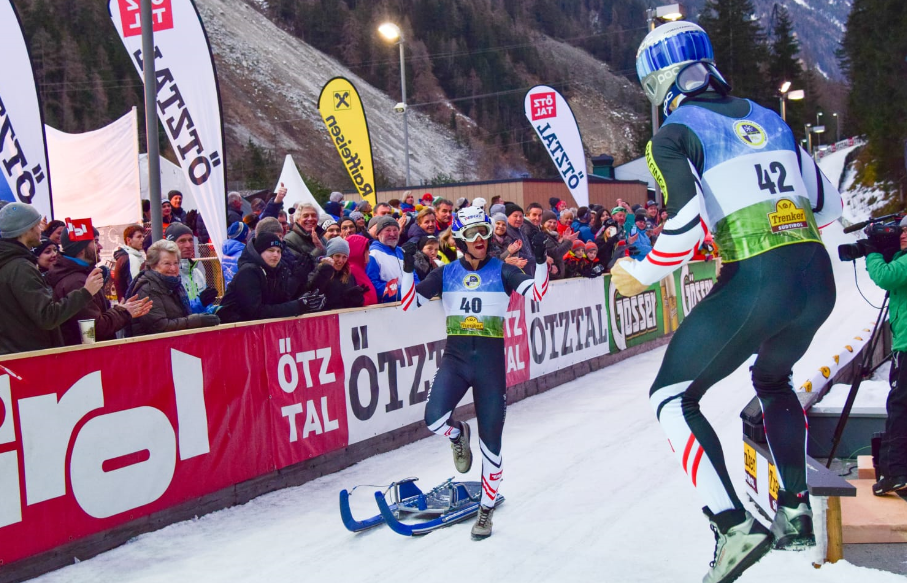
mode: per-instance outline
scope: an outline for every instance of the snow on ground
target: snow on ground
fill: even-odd
[[[844,167],[846,156],[860,145],[843,149],[827,155],[820,159],[818,163],[823,172],[831,179],[833,184],[840,185],[844,194],[844,202],[843,219],[850,225],[867,219],[874,214],[874,210],[884,205],[886,201],[884,192],[877,189],[861,188],[853,189],[853,184],[855,173],[853,169]],[[838,179],[843,176],[843,180]]]
[[[711,559],[715,541],[700,510],[702,504],[672,454],[648,404],[647,394],[665,350],[660,347],[509,407],[504,437],[505,478],[502,490],[508,501],[494,514],[494,536],[482,542],[471,541],[468,522],[408,540],[383,527],[354,536],[343,528],[338,511],[338,491],[360,484],[385,484],[414,474],[426,488],[454,475],[449,446],[443,438],[429,438],[301,486],[266,495],[246,504],[146,534],[117,549],[39,578],[40,583],[149,582],[343,581],[347,582],[471,578],[500,582],[599,581],[636,582],[701,580]],[[742,576],[741,583],[769,580],[814,583],[903,583],[904,577],[843,562],[814,569],[810,553],[773,552]],[[838,349],[876,314],[858,295],[853,281],[852,266],[835,261],[838,297],[835,311],[795,371],[795,381]],[[743,477],[740,411],[753,394],[745,364],[710,390],[702,405],[725,445],[731,476]],[[354,517],[377,514],[371,492],[382,488],[365,486],[353,493]],[[853,239],[834,224],[823,233],[832,252],[839,242]],[[480,480],[479,459],[466,479]],[[863,290],[871,299],[879,295],[870,283]],[[744,481],[737,479],[738,494],[745,500]],[[859,278],[866,280],[862,260]]]

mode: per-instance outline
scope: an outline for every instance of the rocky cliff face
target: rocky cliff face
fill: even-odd
[[[389,183],[403,184],[404,173],[402,116],[392,110],[397,100],[373,87],[331,57],[324,54],[277,27],[260,11],[260,5],[239,0],[196,0],[212,45],[219,76],[229,150],[237,150],[249,140],[272,151],[280,161],[286,153],[291,153],[303,172],[335,188],[352,188],[317,111],[316,102],[322,86],[333,76],[348,77],[360,92],[368,118],[377,172]],[[606,65],[581,50],[539,35],[538,41],[547,57],[556,62],[569,80],[568,98],[574,108],[589,154],[610,153],[620,162],[638,155],[638,145],[645,131],[645,101],[638,87],[611,73]],[[493,179],[529,173],[535,175],[555,174],[553,166],[542,160],[533,167],[517,149],[502,152],[474,121],[448,103],[441,103],[428,112],[413,106],[409,113],[409,137],[412,184],[426,182],[442,174],[461,180]]]

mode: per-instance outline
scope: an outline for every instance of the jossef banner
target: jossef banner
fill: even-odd
[[[0,182],[0,200],[10,202],[21,202],[33,205],[44,216],[50,219],[52,215],[52,204],[42,112],[39,102],[29,56],[16,11],[10,1],[0,0],[0,54],[4,55],[0,63],[0,170],[3,178]]]
[[[576,202],[580,206],[587,206],[589,202],[587,169],[581,135],[574,114],[562,95],[551,87],[540,85],[534,87],[527,92],[524,102],[525,114],[541,140]]]
[[[318,100],[318,108],[332,140],[357,190],[363,199],[369,201],[372,205],[376,205],[376,195],[374,185],[374,173],[372,149],[366,116],[359,94],[351,82],[343,77],[336,77],[325,83]]]
[[[153,0],[152,7],[155,53],[155,66],[158,96],[158,114],[183,171],[216,250],[219,255],[226,237],[225,157],[221,107],[216,72],[207,37],[197,10],[191,0]],[[140,2],[133,0],[109,0],[108,7],[112,21],[140,76],[143,72]]]

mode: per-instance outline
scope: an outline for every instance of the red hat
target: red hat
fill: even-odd
[[[575,250],[579,249],[583,249],[587,246],[586,245],[582,240],[578,239],[573,242],[572,249]]]
[[[426,193],[422,196],[421,200],[428,200],[429,202],[433,201],[433,197],[430,193]]]
[[[597,252],[598,247],[593,241],[589,241],[585,243],[585,248],[588,250],[596,250]]]

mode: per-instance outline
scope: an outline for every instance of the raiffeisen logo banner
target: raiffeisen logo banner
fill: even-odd
[[[376,198],[374,183],[374,172],[372,150],[366,115],[358,92],[350,81],[342,77],[335,77],[326,83],[321,92],[318,102],[318,108],[332,141],[336,148],[347,171],[361,197],[375,206]]]
[[[220,256],[226,236],[225,156],[221,106],[214,63],[205,31],[192,0],[152,0],[152,20],[155,50],[154,59],[157,88],[157,108],[160,121],[165,130],[206,225],[216,251]],[[113,23],[139,75],[143,79],[143,63],[140,10],[139,0],[109,0],[108,9]]]
[[[548,86],[539,85],[529,90],[524,101],[525,114],[541,140],[578,206],[587,206],[589,202],[587,169],[581,135],[573,112],[562,95]]]
[[[0,0],[0,51],[4,57],[0,61],[0,175],[0,200],[8,202],[20,202],[33,205],[42,215],[50,219],[52,215],[51,191],[49,178],[43,121],[29,56],[16,11],[10,1]]]

